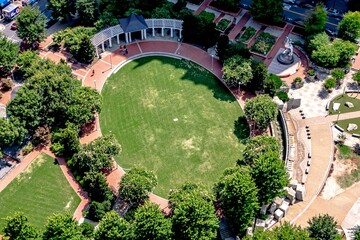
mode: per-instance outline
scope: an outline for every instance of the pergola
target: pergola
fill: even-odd
[[[132,14],[129,18],[126,18],[128,22],[125,21],[124,24],[121,23],[122,19],[119,20],[120,24],[107,28],[97,33],[91,40],[93,45],[95,46],[97,57],[99,57],[99,52],[97,47],[101,45],[103,51],[105,51],[105,43],[108,42],[110,48],[112,45],[112,41],[115,37],[117,44],[120,44],[120,35],[125,33],[125,39],[126,43],[132,42],[131,36],[131,32],[137,31],[141,31],[141,36],[142,40],[147,38],[147,29],[152,29],[152,36],[155,36],[155,29],[161,29],[161,36],[164,37],[164,29],[170,29],[170,36],[174,38],[174,31],[179,31],[179,38],[182,38],[182,25],[183,21],[175,19],[144,19],[142,17],[136,16]],[[133,21],[130,21],[132,17]],[[144,21],[141,21],[142,18]]]

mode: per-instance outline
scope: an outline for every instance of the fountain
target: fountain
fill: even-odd
[[[292,40],[290,38],[286,37],[285,48],[286,48],[282,53],[278,54],[277,59],[278,62],[284,65],[289,65],[294,63],[293,49]]]

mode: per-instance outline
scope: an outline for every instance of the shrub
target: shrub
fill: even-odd
[[[270,34],[265,32],[263,32],[258,36],[256,41],[254,45],[251,48],[253,51],[266,55],[270,50],[274,44],[276,40],[276,38]]]
[[[337,81],[342,80],[345,76],[345,74],[343,70],[338,68],[339,69],[335,69],[331,72],[331,76],[337,80]]]
[[[88,218],[94,220],[94,221],[98,221],[104,216],[106,212],[110,211],[111,207],[111,202],[109,201],[100,202],[92,201],[89,206],[89,209],[87,215]]]
[[[32,151],[34,147],[31,142],[29,142],[22,148],[22,152],[25,156],[26,155]]]
[[[255,34],[256,33],[256,29],[255,29],[252,27],[247,27],[241,36],[238,40],[238,41],[243,42],[245,42],[252,38]]]
[[[311,69],[309,70],[308,70],[307,74],[310,76],[315,76],[316,73],[315,70]]]
[[[294,79],[294,83],[301,83],[302,82],[302,78],[301,77],[297,77]]]
[[[290,99],[289,98],[287,93],[283,91],[280,91],[276,93],[276,96],[281,100],[284,102],[286,102]]]
[[[225,31],[228,26],[230,22],[229,20],[225,19],[221,19],[221,21],[217,23],[216,28],[222,31]]]
[[[324,84],[324,88],[328,90],[330,90],[334,88],[335,88],[336,84],[336,80],[333,78],[330,78],[326,79],[326,80]]]

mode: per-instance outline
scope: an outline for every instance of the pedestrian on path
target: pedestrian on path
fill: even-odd
[[[91,77],[93,77],[95,73],[95,70],[93,68],[92,72]]]

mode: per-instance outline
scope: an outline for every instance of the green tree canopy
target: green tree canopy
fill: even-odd
[[[275,23],[280,22],[282,18],[283,6],[283,2],[280,0],[253,0],[250,10],[252,16],[257,20],[268,23]]]
[[[360,36],[360,11],[355,11],[357,12],[347,12],[339,24],[339,29],[338,36],[343,39],[346,40],[350,40],[348,41],[355,42]]]
[[[49,217],[46,225],[45,226],[45,230],[43,234],[43,240],[50,240],[54,239],[61,240],[77,239],[78,240],[85,240],[85,238],[82,234],[82,230],[77,221],[74,219],[72,217],[69,213],[62,214],[58,213],[55,213]]]
[[[19,45],[14,43],[7,39],[4,35],[0,34],[0,76],[10,71],[15,65],[18,56],[19,50]]]
[[[74,124],[69,122],[66,124],[66,128],[60,129],[52,133],[51,140],[52,143],[51,148],[52,152],[58,156],[70,157],[72,156],[80,150],[80,145],[78,127]]]
[[[329,214],[325,214],[323,215],[315,216],[311,218],[308,222],[309,225],[307,229],[309,232],[310,237],[319,240],[338,240],[342,239],[340,235],[338,233],[336,227],[337,223],[332,216],[328,215]]]
[[[120,183],[119,190],[119,196],[126,201],[130,203],[136,207],[147,199],[148,199],[148,193],[152,191],[156,187],[157,183],[157,178],[153,172],[145,169],[141,167],[134,167],[123,176]]]
[[[27,44],[32,44],[35,42],[41,42],[45,37],[45,23],[46,17],[40,12],[39,8],[35,7],[33,8],[29,6],[25,6],[27,7],[22,8],[19,15],[18,15],[16,19],[17,25],[17,32],[19,37]]]
[[[307,36],[311,36],[311,35],[319,33],[323,31],[327,20],[327,13],[324,9],[324,5],[322,3],[318,3],[315,8],[312,9],[312,12],[310,16],[309,15],[305,22],[305,32]]]
[[[252,71],[253,77],[251,80],[251,84],[248,84],[248,87],[255,90],[260,90],[264,89],[264,85],[269,75],[266,65],[264,63],[253,60],[252,62],[251,60]]]
[[[252,71],[251,64],[250,60],[243,59],[242,57],[236,55],[226,60],[225,61],[222,69],[223,73],[223,78],[224,82],[231,86],[237,86],[239,82],[243,85],[247,85],[251,80],[253,77]]]
[[[272,100],[268,95],[259,95],[249,100],[246,100],[245,105],[245,113],[250,120],[253,120],[256,125],[259,129],[266,129],[271,121],[275,120],[277,116],[278,112],[277,104],[274,102]]]
[[[13,145],[13,144],[17,144],[21,143],[27,132],[19,122],[15,120],[11,121],[8,119],[4,118],[0,118],[0,148]]]
[[[250,173],[255,182],[258,189],[258,200],[261,205],[265,204],[269,204],[276,197],[281,196],[285,193],[283,189],[287,186],[289,182],[288,177],[286,170],[284,161],[280,160],[279,152],[268,151],[259,157],[260,158],[255,159],[251,167]]]
[[[256,186],[253,178],[252,178],[248,167],[235,167],[233,168],[229,168],[224,171],[223,175],[215,186],[214,190],[217,198],[220,199],[221,207],[224,212],[229,224],[236,233],[243,233],[250,224],[253,219],[255,215],[255,211],[258,210],[259,206],[257,196],[258,190]]]
[[[95,55],[95,49],[92,43],[91,44],[91,39],[95,33],[95,28],[89,28],[80,26],[73,28],[67,28],[64,30],[56,33],[53,37],[53,41],[59,44],[63,43],[64,47],[72,54],[73,54],[76,59],[81,62],[88,63],[92,61]]]
[[[85,173],[83,180],[83,184],[84,190],[88,192],[90,198],[94,201],[102,202],[107,200],[111,200],[113,197],[113,195],[109,187],[104,174],[103,173],[90,171],[90,172]]]
[[[74,14],[75,6],[75,0],[49,0],[47,6],[48,9],[52,11],[52,17],[59,20],[59,21],[63,22],[68,19],[71,15],[72,14]]]
[[[218,224],[218,220],[215,214],[215,210],[213,204],[214,196],[208,192],[203,187],[193,184],[185,184],[178,189],[171,191],[169,195],[170,206],[173,211],[172,221],[173,225],[173,230],[175,239],[183,240],[184,239],[216,239],[216,236],[219,225]]]
[[[79,20],[82,25],[88,26],[92,26],[97,20],[99,16],[98,3],[98,1],[92,0],[76,0],[76,9],[78,14]]]
[[[160,209],[158,205],[150,202],[146,201],[144,205],[140,206],[135,213],[133,225],[133,235],[134,233],[133,239],[136,240],[150,239],[157,240],[169,240],[173,239],[172,236],[171,223],[170,219],[166,218]]]
[[[360,240],[360,226],[357,226],[354,232],[353,237],[354,235],[354,240]]]
[[[99,225],[95,233],[94,240],[131,240],[131,235],[129,231],[130,226],[128,222],[121,218],[119,216],[115,211],[111,211],[107,213],[106,213],[99,223]]]
[[[360,71],[355,72],[352,76],[352,79],[356,82],[359,87],[360,83]]]
[[[8,237],[12,240],[22,240],[35,239],[39,236],[39,232],[35,227],[28,223],[28,218],[25,216],[20,212],[16,212],[11,216],[9,216],[5,218],[6,224],[3,231],[4,232],[4,236]]]
[[[309,240],[313,239],[309,237],[309,233],[304,229],[300,228],[302,227],[292,225],[287,222],[286,222],[280,226],[276,226],[272,231],[255,231],[253,236],[248,236],[243,240],[296,240]]]

